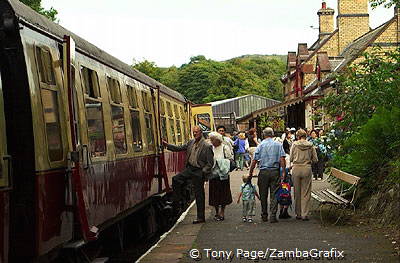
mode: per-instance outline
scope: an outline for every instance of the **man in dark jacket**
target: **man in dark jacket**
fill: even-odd
[[[187,151],[186,164],[185,170],[176,175],[172,179],[172,185],[174,192],[174,201],[178,203],[182,203],[183,190],[185,185],[189,179],[191,180],[195,194],[197,210],[197,219],[192,222],[195,224],[205,222],[205,201],[204,184],[205,180],[210,174],[214,163],[213,156],[213,152],[211,144],[207,143],[204,138],[200,127],[194,125],[193,130],[193,136],[194,138],[184,145],[180,146],[169,144],[165,141],[163,141],[164,147],[165,145],[169,151]]]

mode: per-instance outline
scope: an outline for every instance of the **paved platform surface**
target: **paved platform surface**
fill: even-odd
[[[317,251],[332,251],[329,256],[336,254],[336,258],[346,262],[399,262],[399,258],[392,255],[390,242],[380,235],[375,233],[366,233],[364,229],[359,229],[353,226],[336,226],[322,227],[318,219],[319,214],[311,215],[311,220],[305,222],[293,219],[281,220],[275,224],[260,221],[260,204],[257,200],[256,216],[253,223],[243,223],[241,218],[242,206],[234,202],[226,208],[225,221],[217,222],[212,219],[214,215],[214,209],[207,207],[207,223],[193,226],[192,221],[196,216],[196,206],[192,207],[187,216],[163,241],[144,258],[140,262],[188,263],[193,262],[258,262],[307,261],[307,255],[301,260],[292,256],[300,255],[300,251],[309,251],[314,256]],[[236,201],[241,183],[241,175],[247,171],[233,172],[231,176],[231,187],[233,198]],[[313,181],[313,188],[320,188],[325,186],[327,182],[319,181]],[[332,261],[327,259],[312,258],[312,261]],[[294,251],[292,252],[285,252],[288,259],[279,251]],[[339,256],[343,250],[344,259]],[[257,183],[257,178],[253,178],[253,183]],[[206,185],[206,195],[208,195],[208,185]],[[292,216],[293,211],[289,210]]]

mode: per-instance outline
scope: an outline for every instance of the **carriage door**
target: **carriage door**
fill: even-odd
[[[95,239],[95,234],[89,230],[84,199],[83,195],[81,177],[82,179],[82,169],[87,168],[89,155],[87,146],[82,144],[80,135],[79,124],[78,100],[77,89],[75,85],[75,75],[77,71],[75,67],[75,41],[69,36],[64,36],[63,60],[64,74],[64,87],[66,87],[68,95],[68,102],[70,133],[69,135],[71,144],[70,143],[69,165],[68,164],[69,172],[69,185],[73,186],[68,189],[73,189],[73,193],[71,193],[69,203],[74,206],[81,228],[85,240],[91,240]]]
[[[9,213],[9,191],[11,188],[11,157],[7,155],[6,148],[6,137],[4,113],[3,100],[1,80],[1,74],[0,77],[0,262],[8,262],[8,245]]]

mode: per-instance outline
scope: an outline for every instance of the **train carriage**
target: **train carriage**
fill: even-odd
[[[8,258],[8,251],[9,223],[9,193],[11,189],[12,185],[10,174],[11,170],[10,169],[11,160],[7,154],[7,146],[5,128],[4,110],[3,103],[3,95],[1,81],[1,73],[0,76],[0,262],[7,262]]]
[[[0,206],[0,262],[28,262],[44,258],[48,259],[50,254],[67,245],[80,246],[98,238],[107,227],[114,225],[139,209],[163,197],[162,193],[170,192],[171,177],[184,168],[185,152],[175,153],[161,149],[161,137],[175,144],[182,144],[189,140],[192,116],[190,103],[179,93],[135,70],[67,30],[39,15],[16,0],[0,1],[0,69],[2,90],[4,97],[4,112],[0,95]],[[9,188],[10,160],[6,150],[13,158],[12,170],[13,188]],[[149,222],[157,222],[153,212]],[[156,231],[158,226],[151,226],[152,231]]]

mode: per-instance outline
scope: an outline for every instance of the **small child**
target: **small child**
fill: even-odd
[[[255,216],[255,197],[256,195],[258,199],[260,199],[259,195],[257,191],[256,186],[251,183],[251,179],[248,175],[244,175],[243,174],[242,179],[244,183],[241,186],[240,191],[240,195],[238,196],[237,203],[239,203],[241,198],[243,202],[243,222],[247,222],[251,223],[253,222],[252,217]]]

